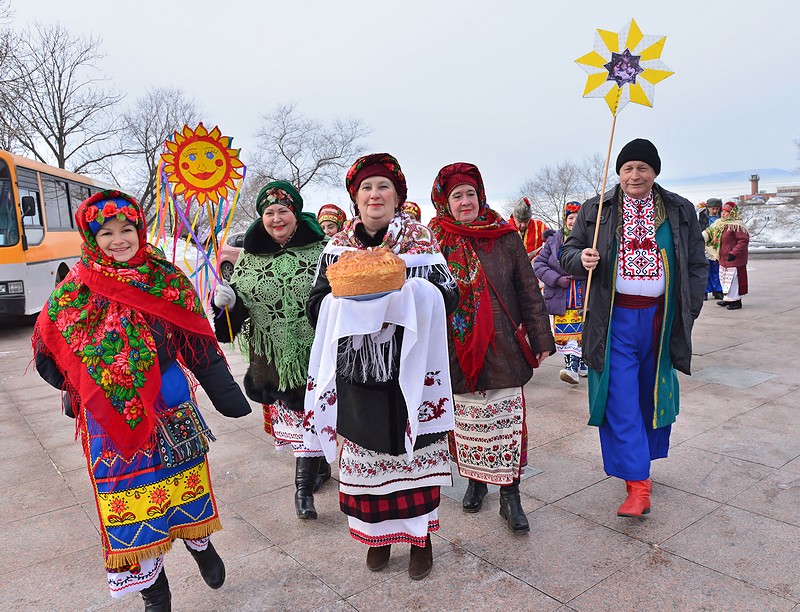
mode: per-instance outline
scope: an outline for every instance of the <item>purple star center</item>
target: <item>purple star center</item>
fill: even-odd
[[[640,64],[640,56],[632,55],[627,47],[622,53],[612,52],[612,60],[604,65],[608,72],[607,80],[614,80],[620,89],[627,84],[636,84],[636,76],[644,71]]]

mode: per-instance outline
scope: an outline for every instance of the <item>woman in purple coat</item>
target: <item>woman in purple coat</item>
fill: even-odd
[[[577,279],[565,272],[559,264],[559,259],[564,241],[572,228],[581,206],[580,202],[572,201],[565,204],[564,215],[564,228],[560,231],[549,229],[544,232],[545,242],[539,254],[534,260],[534,270],[536,275],[544,284],[543,294],[548,313],[553,316],[553,330],[557,353],[564,355],[565,365],[559,374],[561,380],[570,384],[578,384],[580,377],[587,377],[588,370],[582,359],[581,337],[582,333],[583,277]]]

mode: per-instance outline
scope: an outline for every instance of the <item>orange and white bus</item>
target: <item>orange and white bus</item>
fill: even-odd
[[[0,318],[34,314],[40,311],[54,288],[64,277],[80,256],[81,238],[75,226],[74,212],[82,201],[97,191],[114,187],[86,177],[0,150]]]

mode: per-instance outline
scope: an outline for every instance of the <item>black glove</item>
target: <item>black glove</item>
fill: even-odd
[[[735,256],[732,254],[728,254],[727,259],[728,262],[735,260]]]

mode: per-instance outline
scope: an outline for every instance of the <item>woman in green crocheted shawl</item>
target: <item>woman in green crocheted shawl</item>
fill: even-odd
[[[305,310],[320,255],[324,247],[325,236],[313,214],[302,212],[303,199],[293,185],[286,181],[272,181],[260,190],[257,200],[259,217],[246,232],[242,252],[237,262],[229,285],[221,284],[215,288],[214,303],[217,339],[226,342],[232,341],[222,310],[227,307],[231,322],[231,329],[245,355],[249,355],[250,364],[244,379],[244,389],[249,398],[263,405],[265,431],[274,437],[276,448],[292,448],[296,457],[295,504],[298,517],[302,519],[316,519],[313,493],[330,475],[330,466],[318,452],[312,452],[303,445],[303,405],[310,352],[315,332],[307,320]]]

